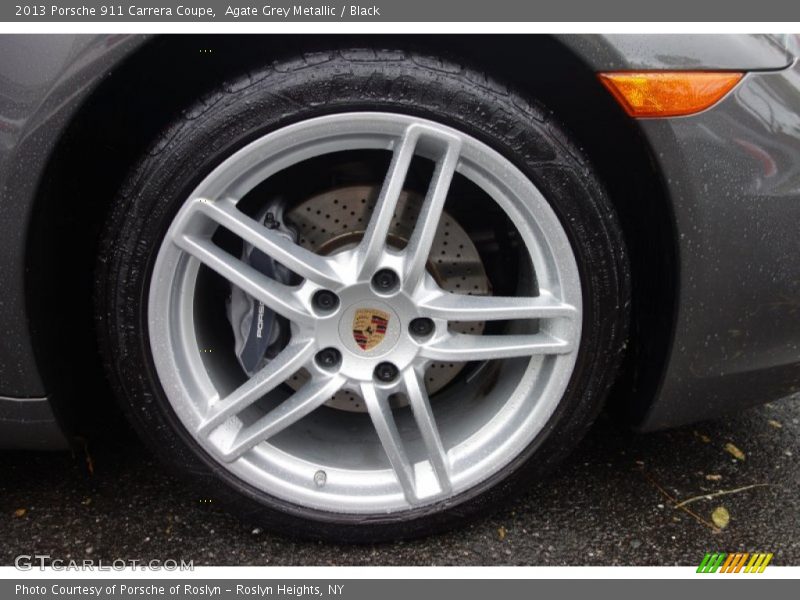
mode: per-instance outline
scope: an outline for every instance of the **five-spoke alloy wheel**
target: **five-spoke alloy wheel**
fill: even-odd
[[[153,271],[152,281],[170,283],[150,287],[149,318],[153,356],[173,408],[197,441],[231,471],[263,491],[320,509],[356,512],[386,512],[449,498],[497,472],[532,441],[551,415],[569,382],[580,337],[581,297],[578,270],[566,236],[553,211],[533,184],[504,157],[467,135],[427,120],[395,114],[358,112],[319,117],[280,129],[244,147],[209,174],[191,195],[170,228]],[[355,247],[324,257],[308,251],[238,210],[237,202],[274,172],[330,152],[386,148],[393,153],[388,171],[362,239]],[[538,284],[537,294],[499,297],[458,294],[442,290],[426,270],[452,178],[457,171],[477,184],[509,215],[526,247]],[[265,366],[230,392],[203,363],[195,307],[186,300],[196,296],[198,269],[205,265],[291,322],[291,341]],[[436,418],[423,378],[432,362],[493,361],[520,357],[527,363],[494,411],[484,413],[483,421]],[[370,439],[354,440],[347,454],[374,458],[353,467],[339,458],[327,439],[308,439],[303,449],[287,450],[276,437],[298,423],[296,436],[302,436],[300,421],[345,387],[362,398],[388,464]],[[400,251],[386,242],[413,156],[420,155],[436,164],[429,187],[407,245]],[[213,243],[212,237],[221,226],[303,278],[296,286],[278,283]],[[471,335],[448,330],[453,321],[509,321],[533,321],[537,327],[500,335]],[[302,368],[312,375],[301,388],[260,412],[252,407]],[[408,401],[419,435],[403,440],[388,398],[402,393]],[[414,336],[408,328],[419,319],[429,319],[433,326],[428,336]],[[315,360],[331,348],[341,360]],[[324,307],[315,300],[323,290],[329,299]],[[440,427],[450,427],[444,441]],[[420,444],[414,453],[405,447]]]

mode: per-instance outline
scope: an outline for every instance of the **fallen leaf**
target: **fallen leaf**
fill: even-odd
[[[19,518],[24,517],[27,513],[27,509],[25,508],[18,508],[13,513],[15,517]]]
[[[706,474],[706,479],[710,481],[720,481],[722,478],[722,476],[718,474]]]
[[[730,519],[730,515],[726,508],[720,506],[715,509],[712,513],[711,517],[714,524],[720,529],[724,529],[729,523]]]
[[[745,454],[737,447],[729,442],[725,444],[724,449],[727,452],[737,459],[742,461],[745,460]]]
[[[88,447],[86,449],[86,453],[85,458],[88,472],[90,476],[93,476],[94,472],[94,462],[92,456],[89,454]]]
[[[504,527],[500,526],[497,531],[499,538],[502,542],[506,536],[507,531]]]
[[[699,438],[702,442],[706,443],[710,443],[712,439],[708,436],[704,434],[702,434],[696,431],[694,431],[694,435]]]
[[[768,422],[769,425],[775,428],[780,429],[782,428],[782,424],[779,422],[775,420],[770,419]]]
[[[84,453],[84,457],[88,473],[92,477],[94,473],[94,462],[92,457],[89,451],[88,442],[85,438],[81,437],[76,437],[75,440],[82,445]]]

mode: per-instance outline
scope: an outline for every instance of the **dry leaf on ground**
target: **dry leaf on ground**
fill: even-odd
[[[730,515],[726,508],[720,506],[715,509],[712,513],[711,517],[713,522],[718,528],[723,529],[728,526],[730,519]]]
[[[694,431],[694,435],[699,438],[702,442],[706,443],[710,443],[712,439],[708,436],[704,434],[699,433],[698,431]]]
[[[725,444],[724,449],[727,452],[737,459],[742,461],[745,460],[745,454],[736,446],[729,442]]]

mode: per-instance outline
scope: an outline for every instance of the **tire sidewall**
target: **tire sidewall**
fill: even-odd
[[[175,469],[252,520],[289,535],[347,541],[378,541],[412,537],[437,532],[492,509],[540,480],[578,441],[598,412],[618,366],[627,333],[628,266],[619,226],[608,198],[585,160],[544,110],[471,70],[439,61],[434,67],[414,56],[382,61],[356,61],[342,53],[331,53],[329,60],[310,65],[289,61],[236,80],[189,108],[162,136],[132,172],[110,214],[99,262],[97,298],[98,332],[109,375],[123,409],[147,444]],[[508,158],[532,180],[554,209],[570,239],[579,269],[583,294],[583,333],[573,374],[561,403],[531,444],[508,465],[470,490],[442,502],[398,513],[366,516],[329,513],[301,507],[269,495],[236,478],[204,452],[176,416],[160,384],[150,352],[147,313],[150,277],[157,253],[173,217],[200,181],[226,158],[251,141],[290,124],[325,114],[362,111],[396,112],[429,119],[453,127],[482,141]]]

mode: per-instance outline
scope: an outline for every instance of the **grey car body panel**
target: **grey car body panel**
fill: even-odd
[[[0,301],[0,393],[13,397],[41,397],[49,392],[37,365],[33,350],[35,324],[29,321],[25,298],[26,246],[31,217],[40,181],[48,160],[64,129],[83,101],[116,64],[142,41],[140,37],[62,35],[1,35],[0,40],[0,191],[0,281],[3,289]]]
[[[54,415],[49,398],[25,399],[0,397],[0,449],[60,450],[68,447],[68,443],[57,420]]]
[[[675,324],[675,339],[661,392],[641,414],[641,427],[648,430],[709,416],[726,406],[736,407],[788,393],[796,382],[800,334],[796,312],[798,268],[787,254],[791,224],[797,222],[797,166],[789,158],[800,153],[800,128],[797,124],[800,83],[790,55],[778,37],[759,35],[562,35],[557,38],[595,70],[662,69],[726,69],[776,71],[749,74],[737,90],[716,107],[692,118],[639,122],[665,175],[680,235],[680,305]],[[26,423],[56,444],[49,424],[52,414],[43,419],[47,396],[56,393],[44,378],[34,350],[38,332],[26,308],[26,252],[31,216],[42,174],[67,125],[100,82],[148,39],[144,36],[0,35],[0,281],[3,289],[0,302],[0,392],[15,403],[0,411],[0,439],[15,441],[14,424]],[[755,147],[773,157],[776,173],[768,178],[759,169],[767,159]],[[735,388],[744,382],[761,386],[752,395]],[[765,264],[772,275],[758,270]]]
[[[631,34],[597,35],[565,35],[556,37],[597,71],[632,70],[764,70],[785,68],[792,64],[793,57],[782,42],[781,36],[762,35],[708,34],[677,35]]]
[[[661,392],[639,427],[655,429],[718,416],[722,410],[733,410],[776,399],[800,389],[800,135],[800,62],[788,69],[774,73],[749,73],[735,90],[713,108],[691,117],[640,121],[641,126],[654,149],[670,195],[680,237],[680,287],[672,353],[665,372]]]
[[[0,290],[0,394],[6,397],[0,398],[0,448],[26,448],[53,449],[67,447],[67,441],[57,423],[51,399],[54,390],[48,389],[34,351],[37,328],[29,318],[26,295],[26,250],[32,214],[40,181],[52,153],[69,121],[92,91],[121,59],[143,42],[142,36],[32,35],[1,35],[0,41]]]

